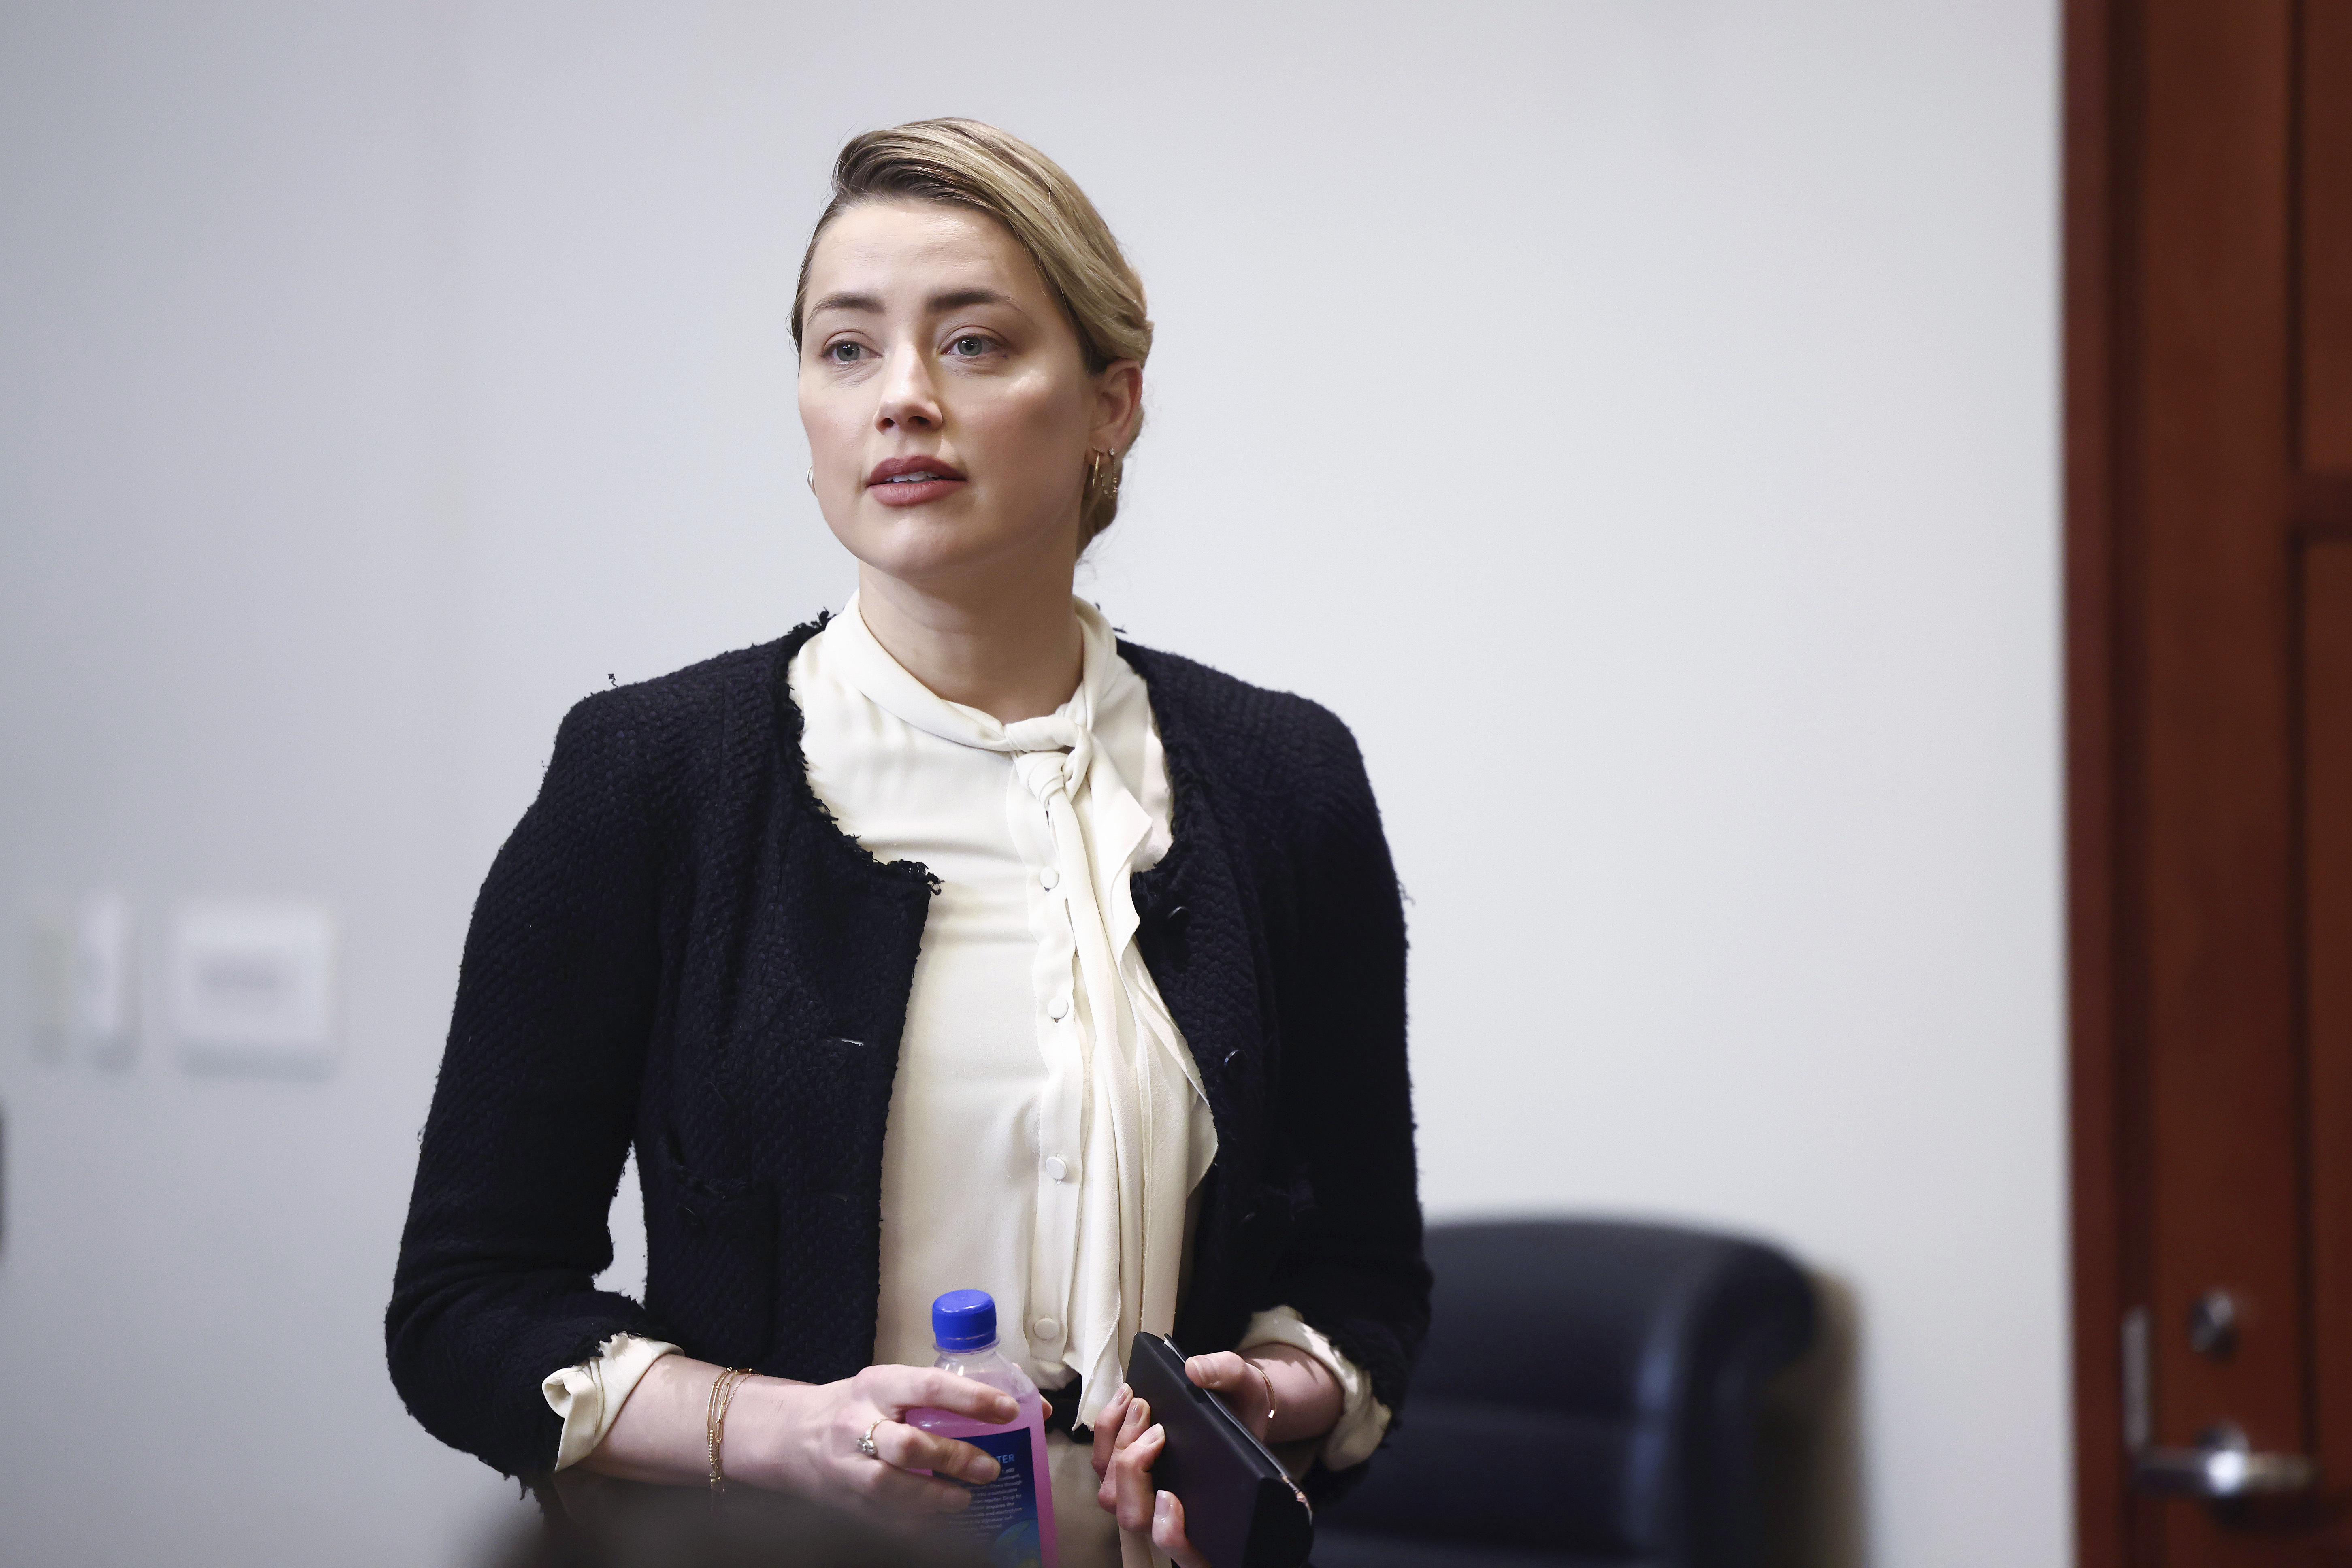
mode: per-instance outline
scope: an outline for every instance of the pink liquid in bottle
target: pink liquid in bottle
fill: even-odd
[[[964,1415],[930,1408],[911,1410],[905,1418],[909,1426],[979,1447],[1000,1463],[996,1480],[968,1488],[973,1494],[969,1509],[944,1518],[944,1529],[971,1540],[984,1552],[990,1568],[1058,1568],[1058,1552],[1044,1422],[1045,1404],[1033,1380],[998,1351],[994,1302],[984,1290],[957,1290],[938,1297],[932,1313],[938,1367],[1014,1395],[1020,1413],[1012,1424],[990,1425]]]

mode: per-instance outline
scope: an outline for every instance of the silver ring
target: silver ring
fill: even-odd
[[[879,1456],[874,1439],[875,1431],[888,1418],[878,1419],[869,1426],[858,1441],[857,1446],[859,1452],[866,1458],[878,1459]]]

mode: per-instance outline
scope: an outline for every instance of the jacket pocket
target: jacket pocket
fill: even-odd
[[[757,1366],[772,1352],[777,1248],[777,1202],[773,1187],[763,1182],[700,1173],[685,1164],[673,1137],[657,1160],[662,1191],[649,1196],[646,1304],[649,1314],[688,1354],[724,1365]]]

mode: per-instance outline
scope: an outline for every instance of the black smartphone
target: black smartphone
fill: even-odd
[[[1165,1442],[1153,1468],[1155,1487],[1173,1493],[1183,1504],[1187,1536],[1214,1568],[1296,1568],[1307,1559],[1313,1539],[1312,1507],[1276,1458],[1213,1394],[1193,1384],[1184,1371],[1186,1356],[1165,1336],[1139,1331],[1132,1343],[1126,1378],[1132,1391],[1149,1403],[1151,1418],[1164,1429]]]

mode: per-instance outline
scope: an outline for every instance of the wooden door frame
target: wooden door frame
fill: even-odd
[[[2132,1514],[2122,1435],[2123,1400],[2120,1336],[2128,1270],[2126,1184],[2132,1152],[2122,1098],[2128,1085],[2121,1014],[2132,993],[2118,931],[2125,879],[2122,726],[2126,721],[2118,527],[2132,468],[2128,310],[2133,148],[2122,0],[2064,0],[2063,41],[2063,590],[2069,1016],[2070,1185],[2077,1563],[2083,1568],[2123,1568],[2131,1556]]]
[[[2149,1268],[2152,1241],[2133,1194],[2148,1191],[2153,1173],[2144,1140],[2147,976],[2133,923],[2138,891],[2130,844],[2145,805],[2129,761],[2141,752],[2134,693],[2143,674],[2134,533],[2141,513],[2140,312],[2144,302],[2138,205],[2146,133],[2139,0],[2066,0],[2063,9],[2063,273],[2065,721],[2073,1387],[2077,1561],[2084,1568],[2116,1568],[2153,1560],[2153,1508],[2133,1500],[2124,1451],[2121,1322]],[[2307,471],[2290,459],[2292,528],[2304,541],[2352,539],[2352,477]],[[2288,310],[2300,313],[2308,261],[2298,215],[2288,244]]]

